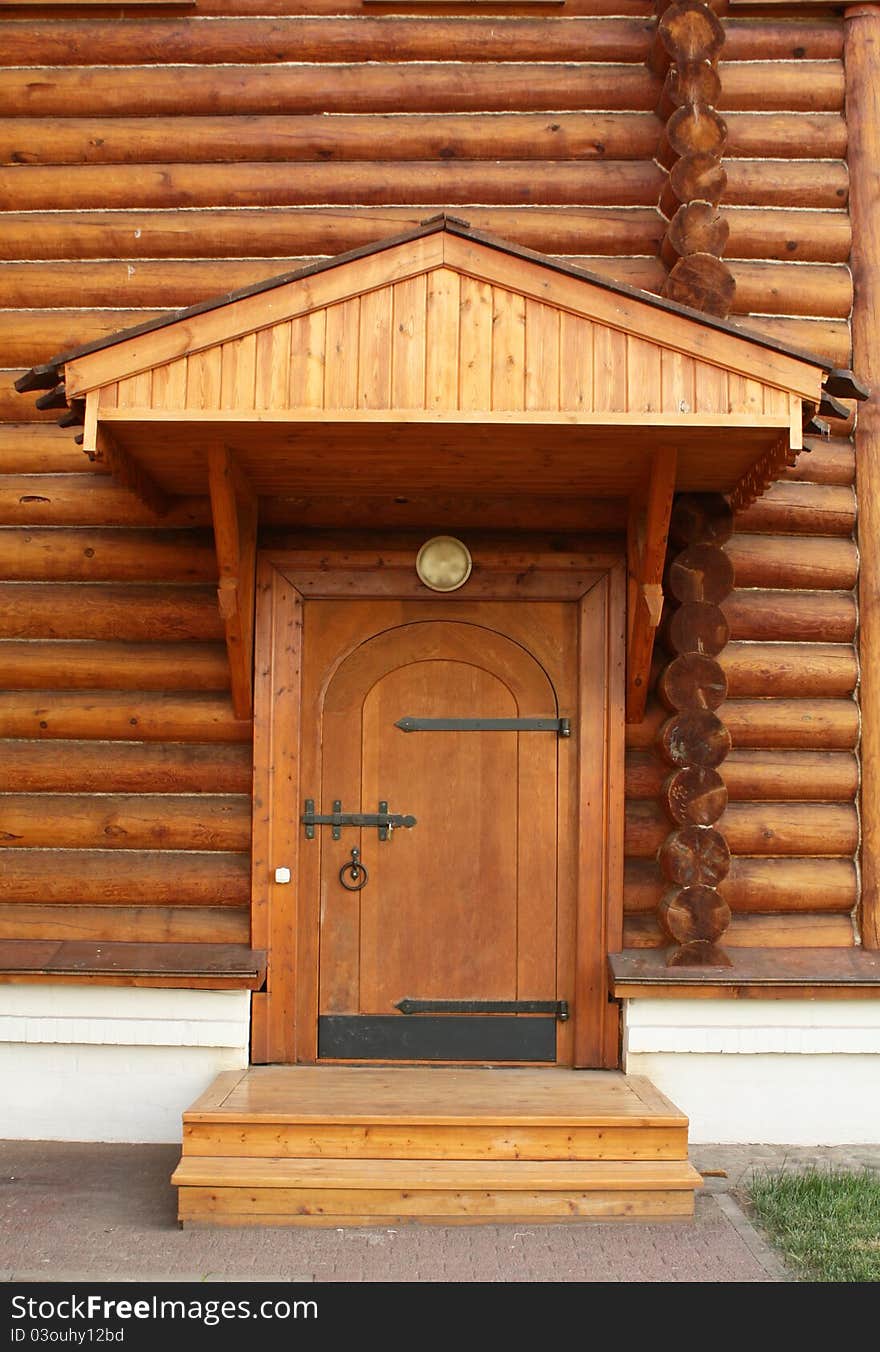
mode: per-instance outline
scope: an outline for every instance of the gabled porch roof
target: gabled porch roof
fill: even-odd
[[[636,613],[630,617],[630,715],[638,718],[662,596],[660,589],[669,513],[675,491],[727,493],[736,507],[758,496],[802,448],[802,430],[820,410],[844,412],[834,397],[866,395],[849,372],[832,371],[822,359],[483,234],[442,215],[409,232],[70,351],[23,377],[20,389],[50,389],[41,406],[70,406],[60,421],[83,424],[84,452],[101,461],[160,515],[175,495],[211,494],[236,708],[249,711],[253,567],[259,497],[334,494],[345,484],[367,498],[384,493],[441,493],[614,499],[628,504],[630,569]]]

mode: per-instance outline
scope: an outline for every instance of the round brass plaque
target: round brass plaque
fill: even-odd
[[[449,536],[436,536],[425,542],[419,551],[416,563],[417,575],[424,585],[435,591],[448,592],[458,589],[468,580],[472,567],[472,559],[469,551],[460,539]]]

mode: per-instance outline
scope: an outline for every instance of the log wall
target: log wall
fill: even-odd
[[[0,24],[0,563],[0,847],[3,853],[0,937],[246,940],[251,729],[233,719],[220,628],[211,593],[215,578],[206,499],[180,500],[163,522],[85,459],[73,441],[12,387],[21,369],[127,325],[383,236],[446,208],[499,235],[659,293],[666,286],[669,156],[664,147],[675,95],[651,56],[656,20],[643,0],[570,0],[551,16],[520,8],[367,13],[359,0],[202,0],[187,13],[5,8]],[[730,691],[719,713],[734,742],[723,772],[731,801],[719,825],[734,856],[722,890],[734,914],[724,945],[851,945],[857,892],[856,544],[851,428],[842,422],[738,521],[728,549],[737,573],[728,608],[732,639],[721,655]],[[851,286],[842,18],[799,11],[793,18],[722,16],[718,111],[727,127],[721,209],[729,229],[723,260],[735,284],[730,312],[766,332],[849,365]],[[627,746],[626,945],[659,944],[657,850],[669,830],[659,800],[665,769],[653,748],[665,711],[655,699]]]

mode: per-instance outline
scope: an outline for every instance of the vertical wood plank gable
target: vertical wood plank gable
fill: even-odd
[[[157,409],[170,410],[184,408],[186,393],[186,357],[165,364],[154,369],[153,373],[151,395],[151,406]]]
[[[661,353],[661,411],[674,413],[679,412],[689,413],[695,411],[695,360],[676,351],[664,349]]]
[[[615,329],[598,324],[595,328],[594,367],[594,390],[593,407],[596,412],[611,412],[625,409],[627,392],[627,335]]]
[[[135,376],[128,377],[118,382],[118,407],[149,408],[152,395],[152,371],[148,370]]]
[[[222,347],[218,345],[190,355],[187,359],[186,409],[216,409],[220,407],[221,391]]]
[[[363,294],[360,303],[360,324],[358,370],[359,381],[358,406],[367,409],[388,409],[391,405],[392,363],[391,359],[393,298],[392,287],[385,287]]]
[[[657,345],[627,334],[626,341],[626,410],[630,413],[645,413],[659,410],[661,406],[661,348]]]
[[[358,405],[358,365],[360,326],[360,299],[356,297],[329,307],[326,311],[326,366],[324,384],[324,406],[329,409],[355,409]]]
[[[761,382],[743,377],[735,373],[729,373],[729,391],[730,409],[731,413],[746,412],[760,414],[764,412],[763,387]]]
[[[458,405],[458,389],[460,278],[458,274],[446,268],[439,268],[428,274],[427,303],[426,409],[455,409]]]
[[[524,408],[525,370],[525,299],[522,295],[496,286],[493,290],[492,370],[492,408],[496,411],[519,411]]]
[[[465,411],[490,410],[492,394],[492,286],[463,275],[461,279],[460,302],[459,377],[459,407]]]
[[[256,334],[250,334],[222,345],[221,376],[221,407],[227,409],[246,410],[254,408],[255,400],[256,356]]]
[[[326,352],[325,346],[326,328],[326,310],[320,309],[294,319],[291,323],[289,390],[289,407],[294,408],[316,409],[324,406]]]
[[[559,407],[560,314],[558,310],[530,299],[526,303],[525,401],[525,409],[537,411],[557,411]]]
[[[722,368],[699,362],[696,369],[695,394],[697,411],[701,413],[724,413],[729,411],[730,401],[728,378],[728,372]]]
[[[594,364],[595,326],[589,321],[564,311],[560,313],[559,404],[560,410],[585,413],[592,411],[594,404]]]
[[[391,402],[396,409],[421,409],[425,408],[426,328],[427,286],[425,274],[394,284],[392,310]]]
[[[255,408],[284,410],[289,406],[288,399],[290,372],[290,352],[291,326],[289,322],[283,322],[258,331],[256,344]]]

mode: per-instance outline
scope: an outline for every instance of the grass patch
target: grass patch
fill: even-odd
[[[790,1265],[803,1280],[822,1282],[880,1282],[880,1173],[867,1169],[857,1173],[832,1170],[809,1169],[804,1172],[756,1175],[748,1186],[749,1198],[758,1219],[783,1252]]]

